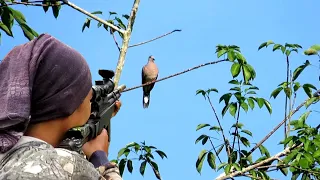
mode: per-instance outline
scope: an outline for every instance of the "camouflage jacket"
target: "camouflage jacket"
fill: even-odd
[[[49,144],[41,140],[31,137],[23,136],[11,150],[3,154],[0,153],[0,179],[3,180],[51,180],[123,180],[119,174],[119,170],[116,164],[108,162],[107,164],[94,165],[79,154],[75,152],[59,148],[55,148]]]

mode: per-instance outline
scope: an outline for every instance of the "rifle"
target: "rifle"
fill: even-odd
[[[114,72],[110,70],[99,70],[98,72],[100,76],[104,79],[102,80],[95,81],[95,85],[91,87],[93,91],[93,96],[91,100],[91,114],[89,119],[85,125],[78,127],[71,128],[65,135],[64,139],[58,147],[67,149],[81,153],[81,149],[84,144],[89,141],[93,139],[100,134],[104,127],[106,128],[108,133],[110,143],[111,126],[110,121],[115,108],[115,103],[120,97],[122,92],[126,87],[124,84],[115,89],[114,88],[114,84],[111,78],[114,76]]]

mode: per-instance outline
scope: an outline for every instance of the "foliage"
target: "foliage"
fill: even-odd
[[[198,124],[195,131],[203,131],[194,142],[203,146],[195,162],[195,170],[200,174],[205,163],[216,172],[221,171],[225,172],[217,179],[227,179],[231,173],[233,177],[246,176],[255,179],[270,179],[268,172],[278,170],[287,177],[291,172],[291,179],[316,179],[320,178],[319,164],[320,160],[320,143],[319,126],[313,127],[307,123],[307,119],[312,112],[309,107],[319,102],[319,88],[309,82],[302,82],[299,78],[301,74],[305,73],[312,64],[310,60],[306,60],[295,68],[290,67],[290,59],[294,52],[298,53],[303,47],[298,44],[278,44],[270,40],[260,44],[258,51],[272,46],[272,51],[280,52],[284,55],[286,64],[286,80],[280,83],[268,96],[274,99],[279,98],[281,93],[285,96],[284,122],[288,121],[288,127],[284,139],[279,142],[286,147],[283,151],[275,155],[270,155],[268,148],[262,144],[267,139],[282,125],[281,123],[267,136],[253,147],[252,138],[253,134],[245,125],[241,114],[249,113],[255,110],[264,108],[268,113],[272,115],[272,104],[265,97],[258,95],[259,89],[253,82],[258,74],[242,53],[239,46],[217,44],[215,52],[219,58],[227,59],[231,65],[228,71],[231,75],[232,79],[227,82],[230,89],[218,96],[219,92],[217,88],[210,88],[206,90],[200,89],[196,91],[196,95],[202,95],[213,110],[215,122]],[[138,168],[140,173],[144,177],[146,167],[150,166],[157,178],[161,179],[158,165],[155,159],[155,154],[162,159],[167,158],[166,153],[151,145],[146,145],[144,141],[140,143],[132,142],[119,150],[117,158],[111,161],[118,163],[121,175],[127,170],[131,173]],[[0,14],[1,18],[0,25],[0,39],[3,31],[7,36],[14,37],[13,26],[16,22],[25,36],[30,41],[39,34],[29,26],[22,12],[14,9],[11,5],[20,3],[27,5],[33,5],[27,0],[19,2],[10,0],[6,1],[0,0]],[[119,16],[117,12],[109,11],[109,15],[106,21],[122,30],[130,29],[123,23],[131,18],[127,13]],[[58,18],[63,2],[56,0],[41,0],[41,5],[46,14],[50,8],[54,17]],[[304,55],[320,58],[320,45],[316,44],[303,51]],[[304,94],[307,99],[298,106],[294,104],[299,93]],[[97,28],[102,27],[113,36],[115,30],[98,21]],[[92,17],[87,17],[82,27],[82,32],[91,25]],[[293,116],[304,106],[307,110],[296,117]],[[258,148],[260,153],[259,157],[255,158],[251,155]],[[92,15],[103,15],[103,11],[93,11]],[[225,124],[228,120],[233,122],[230,128]],[[221,106],[221,112],[217,113],[216,106]],[[217,98],[217,102],[212,101],[212,94]],[[123,34],[117,31],[119,36],[123,38]],[[216,139],[223,139],[222,143]],[[230,129],[227,134],[225,129]]]
[[[118,164],[121,176],[122,176],[126,166],[127,166],[127,170],[131,173],[133,172],[133,161],[136,160],[141,161],[139,171],[142,176],[144,176],[145,170],[147,165],[149,165],[152,169],[155,175],[158,179],[161,179],[159,169],[157,164],[154,160],[154,154],[156,154],[162,158],[160,159],[167,158],[167,155],[162,151],[153,146],[147,146],[144,141],[140,143],[132,142],[127,145],[119,150],[118,155],[116,160],[112,160],[112,162],[114,162]],[[130,153],[135,155],[133,157],[129,158]],[[120,159],[123,155],[124,157]]]

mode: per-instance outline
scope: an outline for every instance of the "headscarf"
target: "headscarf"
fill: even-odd
[[[0,64],[0,152],[3,153],[9,150],[16,144],[27,128],[28,124],[69,116],[76,110],[83,101],[89,92],[92,86],[92,81],[89,67],[83,56],[77,51],[48,34],[42,34],[31,41],[15,47],[8,53]]]

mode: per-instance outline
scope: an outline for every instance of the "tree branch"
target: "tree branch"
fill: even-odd
[[[36,6],[40,6],[44,7],[48,6],[52,7],[50,6],[55,6],[64,5],[64,3],[60,4],[50,4],[52,5],[42,4],[42,2],[44,1],[30,1],[26,2],[16,2],[6,3],[6,5],[1,5],[0,7],[8,6],[17,5],[21,5]],[[56,2],[63,1],[61,0],[57,0]],[[41,4],[39,4],[40,2]]]
[[[123,30],[112,24],[98,17],[83,9],[79,7],[67,0],[63,0],[64,4],[65,4],[78,11],[90,17],[107,26],[108,26],[116,31],[120,32],[120,33],[124,34],[124,30]]]
[[[203,67],[208,65],[215,64],[226,61],[230,61],[226,59],[223,60],[221,60],[210,62],[196,66],[183,71],[166,77],[159,79],[155,81],[153,81],[137,86],[123,90],[122,92],[125,92],[133,90],[150,84],[161,81],[177,76],[193,70]]]
[[[182,30],[177,29],[175,30],[174,30],[161,36],[155,38],[150,40],[139,43],[138,44],[130,45],[129,48],[141,45],[148,43],[161,38],[166,36],[174,32],[179,32]]]
[[[138,9],[140,1],[141,0],[135,0],[132,8],[130,16],[128,20],[128,23],[126,31],[123,32],[123,40],[122,45],[119,56],[115,74],[114,81],[115,87],[117,87],[118,83],[119,82],[123,67],[125,62],[125,58],[129,44],[130,39],[132,30],[136,16]]]
[[[224,132],[221,124],[216,112],[214,107],[209,96],[207,96],[209,103],[213,111],[218,123],[221,130],[222,135],[224,140],[226,150],[228,157],[229,157],[231,153],[230,152],[230,146],[224,134]]]
[[[240,171],[233,172],[226,176],[224,172],[223,174],[218,177],[217,176],[216,180],[222,180],[235,177],[240,175],[244,174],[244,173],[256,168],[265,164],[272,161],[279,159],[279,157],[285,156],[286,155],[291,152],[291,150],[302,146],[303,145],[301,142],[301,144],[297,146],[293,145],[293,147],[288,147],[286,148],[282,151],[275,155],[260,162],[256,164],[250,165],[252,166],[247,167]]]
[[[113,30],[111,28],[110,31],[113,37],[115,43],[120,53],[121,50],[117,41]]]

